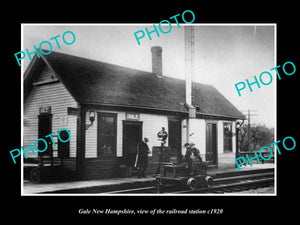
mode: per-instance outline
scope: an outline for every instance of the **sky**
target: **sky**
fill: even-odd
[[[211,84],[241,111],[245,114],[248,109],[255,110],[256,116],[251,117],[251,123],[265,125],[269,127],[275,127],[276,119],[276,78],[275,71],[269,70],[276,66],[275,54],[276,29],[274,24],[192,24],[194,28],[194,75],[191,80],[200,83]],[[148,38],[147,34],[140,40],[141,44],[139,46],[133,34],[141,29],[146,33],[145,28],[147,27],[149,31],[153,30],[153,24],[65,24],[22,24],[22,52],[26,49],[30,52],[34,50],[34,44],[38,47],[41,42],[48,41],[52,44],[53,51],[64,53],[123,66],[140,70],[152,72],[151,46],[162,46],[162,53],[163,75],[180,79],[185,79],[185,54],[184,23],[178,28],[176,22],[169,33],[164,34],[159,31],[159,38],[155,32],[151,34],[152,40]],[[239,82],[254,81],[254,76],[258,77],[264,71],[268,71],[274,76],[271,85],[261,85],[260,89],[256,85],[252,85],[253,93],[247,88],[241,92],[241,98],[235,88],[235,84]],[[76,40],[72,45],[66,45],[61,38],[65,31],[71,31],[75,34]],[[26,69],[30,62],[28,55],[22,61],[22,72]],[[60,34],[58,40],[62,49],[57,48],[55,41],[49,39]],[[67,41],[73,41],[69,34],[65,36]],[[161,27],[165,31],[169,29],[168,25]],[[42,48],[49,49],[46,43]],[[262,79],[267,83],[268,77]]]

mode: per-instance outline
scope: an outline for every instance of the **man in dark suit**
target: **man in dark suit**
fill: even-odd
[[[145,173],[147,169],[148,165],[148,154],[150,153],[149,148],[147,144],[149,140],[149,139],[145,137],[143,141],[138,144],[137,149],[137,153],[135,165],[138,169],[138,178],[143,177],[145,177]]]

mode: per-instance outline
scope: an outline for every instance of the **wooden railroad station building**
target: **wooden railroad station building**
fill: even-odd
[[[157,52],[152,51],[153,71],[147,72],[84,58],[55,52],[48,55],[35,56],[24,73],[23,143],[24,149],[29,149],[28,142],[33,143],[36,139],[57,131],[64,127],[71,131],[71,139],[67,145],[50,145],[43,155],[52,154],[55,161],[59,162],[59,158],[64,157],[64,167],[84,174],[84,179],[118,177],[120,170],[120,165],[127,165],[127,154],[135,151],[137,143],[144,137],[148,137],[150,150],[160,145],[156,134],[163,126],[169,134],[166,145],[170,150],[171,154],[180,156],[185,154],[184,144],[187,136],[187,120],[189,113],[185,103],[185,81],[162,75],[161,49],[156,48]],[[211,85],[196,83],[192,83],[192,105],[196,107],[196,118],[191,119],[189,129],[190,139],[200,151],[202,157],[210,166],[221,167],[234,167],[234,163],[236,148],[235,133],[236,121],[247,119],[218,90]],[[150,153],[147,174],[154,174],[158,164]],[[28,159],[24,160],[28,162],[38,160],[39,154],[31,155],[27,151]],[[57,143],[57,137],[53,138]]]

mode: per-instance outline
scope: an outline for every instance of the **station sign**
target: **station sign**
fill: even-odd
[[[140,114],[138,113],[126,113],[125,117],[127,121],[128,120],[139,121],[140,119]]]

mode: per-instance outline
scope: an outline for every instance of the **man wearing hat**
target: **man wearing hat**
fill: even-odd
[[[196,148],[194,143],[190,142],[192,143],[187,143],[183,146],[187,148],[187,150],[184,159],[185,162],[187,163],[189,175],[198,175],[200,171],[201,167],[202,167],[207,164],[202,162],[202,158],[201,158],[199,149]]]
[[[145,177],[145,172],[148,166],[148,154],[150,153],[149,148],[147,142],[148,144],[149,139],[145,137],[143,141],[138,144],[137,149],[137,153],[135,165],[138,169],[138,178]]]

